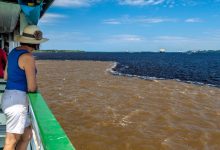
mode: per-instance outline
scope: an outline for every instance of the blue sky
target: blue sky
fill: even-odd
[[[42,45],[42,49],[60,49],[69,50],[76,49],[88,51],[157,51],[161,48],[165,48],[169,51],[181,51],[205,49],[220,50],[220,0],[56,0],[40,21],[39,26],[43,31],[45,36],[49,38],[50,41]]]

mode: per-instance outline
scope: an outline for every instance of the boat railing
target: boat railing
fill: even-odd
[[[33,131],[33,137],[31,141],[31,147],[36,147],[36,150],[75,150],[75,149],[64,131],[48,107],[45,101],[42,96],[39,92],[35,93],[29,93],[28,95],[30,103],[30,112],[32,121]]]
[[[75,149],[68,137],[56,119],[46,103],[40,92],[36,92],[38,93],[28,93],[28,97],[30,105],[29,109],[32,125],[32,126],[33,135],[27,150],[75,150]],[[0,150],[1,150],[4,143],[5,136],[6,130],[5,125],[6,127],[6,122],[5,117],[1,109],[0,110]],[[6,82],[1,79],[0,80],[0,100],[5,88],[5,83]]]

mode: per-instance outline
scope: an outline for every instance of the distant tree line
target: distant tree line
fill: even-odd
[[[55,53],[60,52],[85,52],[82,50],[37,50],[34,52],[38,52],[36,53],[41,52],[51,52]]]

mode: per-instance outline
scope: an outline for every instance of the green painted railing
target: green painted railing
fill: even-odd
[[[42,144],[44,149],[47,150],[75,150],[75,149],[69,139],[60,125],[48,107],[45,101],[41,95],[40,93],[29,93],[28,95],[30,100],[31,106],[33,110],[36,121],[38,125],[39,131],[39,136],[40,134]]]

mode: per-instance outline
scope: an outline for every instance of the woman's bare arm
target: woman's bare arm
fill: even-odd
[[[7,74],[7,70],[8,66],[7,68],[8,64],[7,62],[5,67],[4,74],[4,80],[7,80],[8,76]]]
[[[36,92],[37,90],[37,86],[36,73],[36,69],[34,57],[31,54],[27,53],[28,54],[24,54],[19,58],[19,62],[21,59],[21,64],[22,64],[24,71],[25,69],[26,79],[27,77],[28,92]]]

